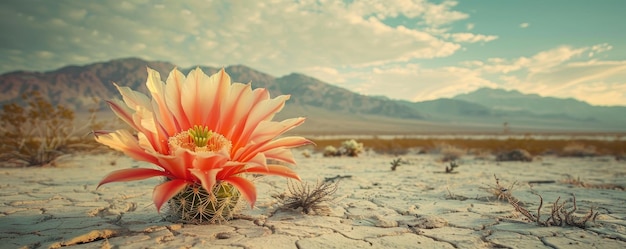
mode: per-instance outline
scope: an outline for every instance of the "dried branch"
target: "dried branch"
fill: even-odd
[[[288,184],[288,193],[285,193],[273,196],[278,199],[281,204],[286,208],[295,209],[302,208],[302,211],[307,214],[313,213],[320,214],[329,212],[329,208],[322,203],[336,199],[331,196],[338,190],[338,183],[334,182],[324,181],[323,182],[317,181],[316,185],[312,187],[307,183],[295,182],[290,180]]]

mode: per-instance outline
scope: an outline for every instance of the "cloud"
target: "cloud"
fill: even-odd
[[[528,28],[530,24],[526,22],[522,23],[518,26],[521,28]]]
[[[410,64],[397,64],[356,69],[348,69],[343,72],[338,72],[338,75],[325,74],[317,75],[311,71],[305,73],[332,83],[334,78],[341,78],[343,82],[336,85],[367,95],[380,95],[391,96],[397,99],[402,99],[414,101],[421,101],[430,100],[442,97],[450,97],[473,90],[477,88],[485,86],[496,87],[495,83],[481,77],[479,71],[466,68],[458,67],[424,68],[418,64],[408,63]]]
[[[495,40],[499,37],[498,36],[492,35],[487,35],[468,33],[455,33],[451,34],[446,34],[445,37],[450,37],[453,41],[457,42],[468,43],[487,42]]]
[[[155,4],[149,1],[113,3],[108,2],[59,0],[46,2],[34,7],[30,4],[19,2],[0,4],[0,30],[13,35],[0,37],[0,56],[6,58],[12,50],[22,51],[25,60],[35,63],[24,63],[16,60],[0,65],[0,71],[30,68],[34,70],[49,70],[69,64],[85,62],[83,58],[88,58],[92,61],[100,61],[123,57],[136,56],[151,60],[161,60],[173,62],[185,67],[199,64],[217,66],[233,64],[244,64],[275,75],[280,75],[310,67],[321,66],[328,67],[381,65],[386,63],[451,56],[460,49],[459,41],[468,42],[487,41],[493,37],[466,33],[453,35],[452,42],[426,31],[467,18],[467,14],[452,10],[456,5],[456,1],[446,1],[434,3],[422,0],[414,1],[389,1],[382,4],[377,1],[338,2],[321,4],[317,1],[298,1],[278,0],[271,3],[258,1],[172,2]],[[420,28],[410,28],[406,26],[390,26],[383,21],[393,17],[403,17],[412,22],[421,24]],[[39,57],[35,51],[49,51],[52,55],[45,58]]]
[[[612,46],[605,43],[591,46],[583,47],[560,46],[556,48],[539,52],[529,57],[519,57],[515,59],[508,60],[500,58],[491,58],[484,61],[465,61],[462,65],[480,72],[480,76],[484,78],[495,78],[494,82],[504,88],[515,89],[528,93],[535,93],[545,96],[552,96],[564,98],[572,97],[598,105],[624,105],[626,98],[625,90],[626,84],[626,61],[605,61],[599,60],[594,57],[590,58],[584,56],[593,53],[598,54],[611,50]]]
[[[483,60],[466,61],[456,66],[428,67],[415,63],[394,63],[356,68],[348,67],[337,70],[333,68],[313,68],[303,72],[317,78],[366,95],[383,95],[398,99],[417,101],[430,100],[443,97],[451,97],[483,87],[514,89],[527,93],[536,93],[541,95],[565,98],[573,97],[597,105],[624,105],[626,101],[626,61],[604,61],[593,58],[589,59],[583,55],[590,51],[609,51],[611,46],[606,43],[592,46],[582,47],[561,46],[544,51],[540,51],[531,56],[508,59],[500,58],[490,58]]]

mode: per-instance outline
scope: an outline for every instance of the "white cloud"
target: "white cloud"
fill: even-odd
[[[60,56],[54,60],[26,64],[8,63],[0,65],[2,71],[17,69],[50,70],[64,65],[77,63],[70,54],[78,53],[95,61],[134,56],[170,61],[185,67],[198,64],[213,65],[244,64],[275,75],[280,75],[310,67],[321,66],[327,67],[380,65],[384,63],[451,56],[461,48],[455,41],[473,42],[490,40],[494,37],[467,33],[455,34],[452,43],[424,30],[434,29],[468,17],[465,13],[454,11],[455,1],[432,3],[424,0],[410,1],[357,1],[350,3],[337,2],[321,4],[317,1],[299,1],[278,0],[271,3],[254,1],[179,2],[168,2],[156,5],[146,1],[131,1],[114,4],[107,2],[80,2],[61,0],[48,2],[36,8],[28,4],[14,4],[0,11],[0,22],[7,23],[22,23],[21,31],[0,41],[0,56],[7,54],[9,50],[20,50],[30,54],[29,50],[47,50]],[[383,19],[398,16],[413,18],[411,22],[422,23],[421,29],[386,25]],[[34,16],[36,21],[27,21]],[[6,24],[1,29],[9,29]]]
[[[568,46],[562,46],[549,50],[540,52],[530,57],[520,57],[516,59],[508,60],[500,58],[491,58],[486,61],[466,61],[463,65],[481,72],[481,77],[486,78],[495,77],[501,87],[518,90],[529,93],[535,93],[545,96],[552,96],[565,98],[572,97],[598,105],[624,105],[626,98],[626,61],[604,61],[593,58],[589,59],[581,55],[597,51],[598,53],[610,50],[611,46],[607,44],[599,44],[594,46],[575,48]]]
[[[522,23],[518,26],[521,28],[527,28],[531,25],[529,23],[525,22],[523,23]]]
[[[473,23],[468,23],[466,26],[466,30],[470,31],[474,29],[475,28],[475,24]]]
[[[458,42],[468,43],[487,42],[495,40],[499,37],[498,36],[492,35],[475,34],[471,33],[454,33],[452,34],[448,34],[444,35],[447,37],[451,37],[453,41]]]

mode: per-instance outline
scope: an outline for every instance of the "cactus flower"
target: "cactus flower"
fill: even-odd
[[[151,97],[126,87],[116,86],[124,99],[107,101],[114,113],[133,128],[134,133],[124,129],[111,132],[97,132],[96,140],[137,160],[154,164],[157,168],[132,168],[113,171],[102,179],[98,186],[113,182],[141,180],[157,176],[165,177],[165,181],[153,189],[153,201],[158,211],[167,202],[175,199],[180,201],[191,200],[187,196],[204,197],[210,200],[226,196],[236,201],[240,195],[253,207],[257,194],[254,184],[244,176],[250,174],[275,175],[297,179],[298,175],[287,166],[267,163],[267,159],[296,164],[290,149],[312,143],[305,138],[296,136],[277,137],[303,123],[305,118],[295,118],[282,121],[272,121],[275,114],[281,110],[290,96],[286,95],[270,98],[268,90],[262,88],[252,89],[250,84],[232,83],[230,77],[223,69],[214,75],[208,76],[198,68],[191,71],[186,77],[176,69],[172,70],[164,83],[157,71],[148,68],[147,87]],[[199,209],[208,209],[205,205]],[[183,212],[190,212],[183,207]],[[182,193],[188,190],[191,194]]]

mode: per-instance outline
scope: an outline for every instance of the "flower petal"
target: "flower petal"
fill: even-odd
[[[206,91],[202,97],[210,100],[208,105],[203,107],[208,111],[208,114],[204,116],[205,118],[202,124],[205,124],[213,130],[217,130],[220,122],[221,122],[220,115],[221,111],[221,106],[225,99],[229,96],[229,92],[231,84],[231,80],[230,76],[226,73],[223,67],[219,72],[209,77],[208,82],[204,84]]]
[[[251,207],[253,207],[256,200],[256,189],[253,183],[246,179],[241,177],[236,176],[232,176],[230,177],[224,180],[224,181],[229,183],[236,187],[241,193],[244,198],[250,203]]]
[[[153,191],[153,201],[156,207],[159,213],[161,208],[163,204],[173,197],[178,193],[184,189],[188,184],[185,180],[179,179],[174,179],[156,186]]]
[[[222,169],[213,169],[205,171],[203,171],[199,169],[193,168],[194,169],[189,169],[190,173],[199,179],[203,188],[209,193],[211,193],[212,189],[216,182],[216,177],[217,173]]]
[[[151,109],[150,99],[144,94],[140,92],[136,91],[133,90],[128,87],[121,87],[115,83],[114,84],[115,86],[121,94],[125,103],[127,104],[130,109],[137,111],[138,107],[142,107],[147,109]]]
[[[177,123],[180,130],[188,130],[191,126],[187,118],[181,105],[181,92],[182,86],[185,81],[186,77],[180,71],[175,68],[170,73],[166,81],[165,92],[166,90],[165,96],[166,104],[174,117]]]
[[[271,175],[282,176],[300,180],[300,177],[294,171],[289,168],[285,166],[279,165],[267,165],[267,167],[260,166],[247,168],[241,171],[243,172],[240,173],[247,173],[258,174]]]
[[[119,100],[115,99],[114,100],[106,101],[109,105],[110,107],[116,115],[136,130],[139,130],[138,126],[134,122],[133,117],[132,119],[133,112],[125,103]]]
[[[297,136],[286,137],[280,138],[276,140],[270,141],[263,144],[250,144],[236,152],[232,160],[240,161],[244,162],[251,159],[258,153],[260,153],[278,148],[291,148],[305,145],[314,143],[313,142],[303,137]]]
[[[207,115],[209,115],[209,109],[210,99],[204,96],[206,94],[211,91],[211,90],[206,82],[208,80],[208,76],[202,72],[202,71],[198,66],[198,68],[191,70],[187,76],[185,81],[182,86],[181,93],[181,105],[188,120],[191,125],[204,125],[204,121]]]
[[[237,141],[242,131],[245,127],[245,119],[252,108],[253,100],[253,92],[249,84],[235,83],[231,85],[229,96],[222,105],[220,125],[216,131],[233,141]]]
[[[152,98],[152,107],[155,112],[156,120],[163,128],[166,132],[168,136],[172,136],[178,132],[178,128],[173,116],[170,112],[169,108],[165,100],[165,91],[164,93],[165,84],[161,81],[160,74],[156,71],[150,68],[147,68],[148,74],[146,85],[151,94]]]
[[[155,164],[159,164],[158,163],[157,159],[146,151],[143,147],[141,147],[136,137],[135,137],[126,130],[117,130],[117,131],[103,135],[98,136],[95,138],[97,142],[104,144],[114,149],[122,152],[128,156],[136,160],[143,161]]]
[[[292,151],[290,149],[280,148],[274,148],[276,149],[269,150],[262,153],[263,154],[269,159],[272,159],[292,164],[296,164]]]
[[[273,139],[286,132],[304,123],[305,119],[304,117],[297,118],[287,119],[280,122],[270,121],[264,121],[260,122],[258,126],[254,131],[250,138],[250,140],[256,143],[263,143]]]
[[[159,170],[144,168],[133,168],[129,169],[123,169],[114,171],[110,173],[101,180],[97,188],[104,184],[112,182],[121,182],[128,181],[141,180],[157,176],[168,176],[165,172]]]
[[[285,103],[290,97],[289,95],[282,95],[272,99],[267,99],[255,104],[253,108],[249,114],[245,124],[245,127],[237,141],[233,141],[233,147],[236,151],[239,148],[244,147],[247,142],[249,141],[250,137],[261,121],[267,120],[271,120],[275,114],[283,108]]]

